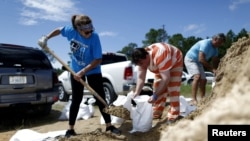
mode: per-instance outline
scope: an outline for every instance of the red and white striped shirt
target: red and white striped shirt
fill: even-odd
[[[176,47],[172,45],[165,43],[156,43],[151,45],[145,48],[149,52],[150,60],[150,64],[148,67],[149,70],[155,73],[157,73],[167,71],[171,69],[180,59],[184,59],[182,57],[182,52]]]

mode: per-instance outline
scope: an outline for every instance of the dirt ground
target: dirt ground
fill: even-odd
[[[145,133],[128,133],[132,128],[131,120],[127,120],[121,124],[115,125],[117,127],[122,131],[122,135],[117,137],[105,132],[105,125],[100,125],[100,115],[98,110],[96,110],[94,117],[87,120],[78,120],[76,123],[76,132],[80,134],[70,139],[61,138],[60,141],[134,141],[161,141],[165,140],[174,141],[182,141],[186,140],[199,141],[207,141],[207,125],[212,124],[250,124],[250,114],[249,110],[250,104],[250,94],[249,96],[250,88],[250,39],[248,38],[242,38],[228,49],[226,55],[221,60],[217,74],[215,87],[213,89],[211,94],[199,102],[197,109],[173,125],[169,126],[165,125],[166,119],[165,120],[166,111],[165,111],[162,119],[153,121],[154,127],[149,131]],[[56,119],[51,118],[51,123],[41,123],[26,125],[24,120],[21,125],[15,129],[7,129],[3,130],[0,126],[0,141],[8,141],[19,129],[27,128],[39,132],[44,133],[52,131],[66,130],[68,126],[68,121],[59,121]],[[60,115],[60,108],[63,106],[59,103],[54,105],[51,117]]]

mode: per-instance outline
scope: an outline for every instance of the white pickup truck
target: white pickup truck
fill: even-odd
[[[102,73],[103,79],[102,78],[105,93],[108,104],[112,103],[116,99],[118,95],[126,95],[130,89],[131,86],[135,84],[136,79],[135,75],[136,75],[134,66],[130,62],[125,54],[117,53],[109,53],[105,52],[107,53],[103,53],[103,58],[101,66]],[[69,72],[65,70],[62,74],[59,75],[59,80],[61,84],[59,88],[59,100],[64,101],[68,101],[72,92],[71,87],[70,76],[70,72]],[[91,93],[87,90],[84,90],[84,96],[87,97],[92,97]],[[101,80],[96,80],[99,81]]]

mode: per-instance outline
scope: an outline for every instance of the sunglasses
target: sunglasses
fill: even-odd
[[[91,31],[85,31],[84,34],[87,35],[91,34],[93,31],[94,30],[89,30]]]

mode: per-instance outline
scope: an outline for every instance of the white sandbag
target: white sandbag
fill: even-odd
[[[111,115],[111,123],[114,124],[122,124],[125,120],[122,118],[115,116]],[[101,116],[100,121],[101,124],[105,124],[105,122],[103,116]]]
[[[71,104],[71,100],[70,99],[64,107],[59,118],[59,120],[68,120],[69,114],[69,109]]]
[[[79,107],[79,109],[78,114],[76,119],[78,120],[82,119],[86,120],[92,117],[93,117],[95,111],[93,105],[95,103],[95,99],[93,98],[91,98],[87,101],[86,97],[85,99],[84,97]],[[69,118],[70,104],[71,106],[72,101],[70,100],[69,99],[68,103],[67,103],[62,111],[61,116],[60,114],[59,120],[68,120]],[[89,105],[85,104],[86,102],[91,105]]]
[[[153,112],[152,104],[148,103],[149,96],[147,95],[141,95],[136,97],[132,100],[134,100],[136,104],[136,106],[131,106],[131,112],[130,110],[132,122],[133,128],[130,132],[130,133],[137,132],[146,132],[148,131],[152,128]]]
[[[117,99],[113,102],[113,105],[118,106],[124,105],[125,101],[126,103],[127,96],[122,95],[118,95]]]
[[[81,103],[81,105],[80,105],[77,117],[77,120],[82,119],[86,119],[84,120],[91,118],[92,115],[90,113],[89,106],[85,104]]]
[[[184,96],[180,96],[179,98],[180,102],[180,115],[185,117],[186,116],[196,109],[196,106],[192,106],[187,102],[191,100],[190,98],[185,98]]]
[[[93,105],[88,105],[89,111],[89,112],[92,118],[94,115],[95,109]]]
[[[46,133],[39,133],[29,129],[24,129],[17,131],[10,139],[9,141],[44,141],[51,140],[56,137],[59,136],[64,136],[66,131],[66,130],[59,131],[55,131]]]
[[[132,109],[132,104],[131,104],[131,101],[133,96],[133,91],[130,91],[127,95],[125,101],[123,102],[123,107],[129,110],[128,111],[130,111],[131,112]],[[130,116],[132,116],[130,115]],[[132,118],[132,117],[131,118]]]

